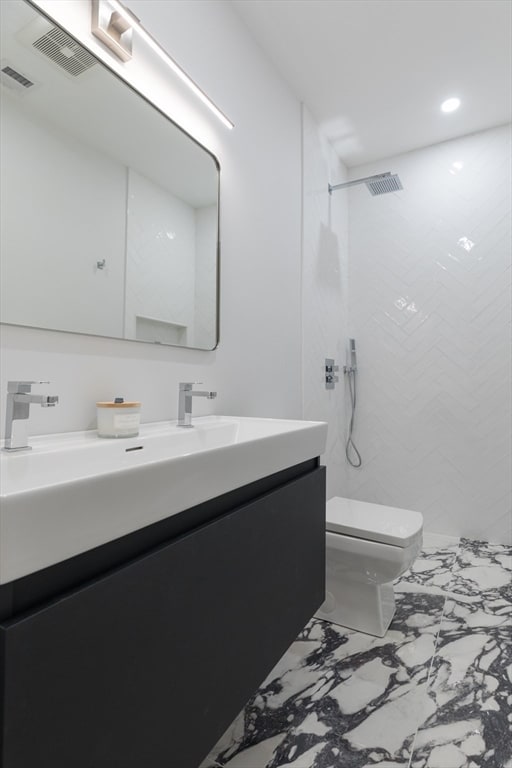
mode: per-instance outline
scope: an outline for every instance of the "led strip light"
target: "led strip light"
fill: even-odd
[[[134,16],[117,0],[109,0],[109,3],[140,37],[170,68],[190,89],[216,116],[228,129],[232,129],[234,125],[227,117],[211,100],[204,92],[186,73],[159,44],[142,26]]]

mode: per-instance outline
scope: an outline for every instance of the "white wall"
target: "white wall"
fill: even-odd
[[[345,360],[346,341],[348,334],[348,213],[346,195],[328,194],[328,184],[340,183],[346,179],[346,170],[329,143],[323,136],[308,110],[303,107],[303,191],[304,197],[303,230],[303,412],[306,419],[327,421],[329,425],[327,448],[323,460],[327,467],[327,497],[347,494],[344,449],[346,426],[345,401],[345,382],[342,370]],[[325,389],[325,357],[335,359],[340,368],[339,381],[334,390]]]
[[[234,121],[235,129],[229,132],[171,75],[163,63],[137,39],[133,59],[128,65],[113,64],[135,85],[220,158],[221,167],[221,342],[216,352],[202,352],[4,326],[2,330],[2,415],[5,408],[5,386],[8,379],[49,379],[53,383],[47,389],[62,398],[56,409],[33,409],[30,428],[33,434],[95,427],[95,401],[119,395],[143,401],[143,421],[176,418],[178,381],[199,380],[220,393],[217,401],[196,403],[196,413],[210,412],[289,417],[301,416],[300,261],[300,105],[276,74],[227,3],[222,0],[197,0],[193,2],[131,0],[128,5],[157,39]],[[114,61],[90,35],[90,4],[85,0],[40,0],[39,4],[68,27],[71,33],[109,60]]]
[[[350,232],[350,327],[359,347],[359,386],[356,440],[363,455],[363,468],[349,471],[350,497],[419,510],[424,514],[426,530],[506,543],[511,540],[511,283],[511,186],[510,127],[506,126],[454,140],[350,170],[352,178],[389,170],[399,174],[405,190],[373,198],[363,186],[341,193],[349,198]]]

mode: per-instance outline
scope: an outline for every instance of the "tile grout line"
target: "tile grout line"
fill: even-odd
[[[436,637],[433,654],[432,655],[427,676],[426,685],[426,690],[427,696],[430,682],[433,665],[437,651],[442,628],[442,624],[445,617],[445,612],[448,599],[448,595],[446,595],[444,600],[442,613],[440,618],[439,627]],[[415,732],[411,745],[411,749],[407,768],[411,768],[412,759],[414,755],[416,739],[421,726],[418,726]],[[453,561],[450,570],[451,575],[453,575],[453,568],[455,565],[459,554],[461,539],[459,536],[459,540]]]

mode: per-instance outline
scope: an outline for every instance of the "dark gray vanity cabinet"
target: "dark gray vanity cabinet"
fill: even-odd
[[[237,490],[109,544],[0,588],[0,655],[2,718],[0,764],[5,768],[196,768],[324,599],[325,568],[325,471],[314,459]]]

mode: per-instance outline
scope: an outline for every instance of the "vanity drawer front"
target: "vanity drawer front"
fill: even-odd
[[[323,466],[89,583],[51,604],[0,625],[4,712],[2,754],[5,768],[195,768],[322,602],[324,595],[325,561],[325,472]]]

